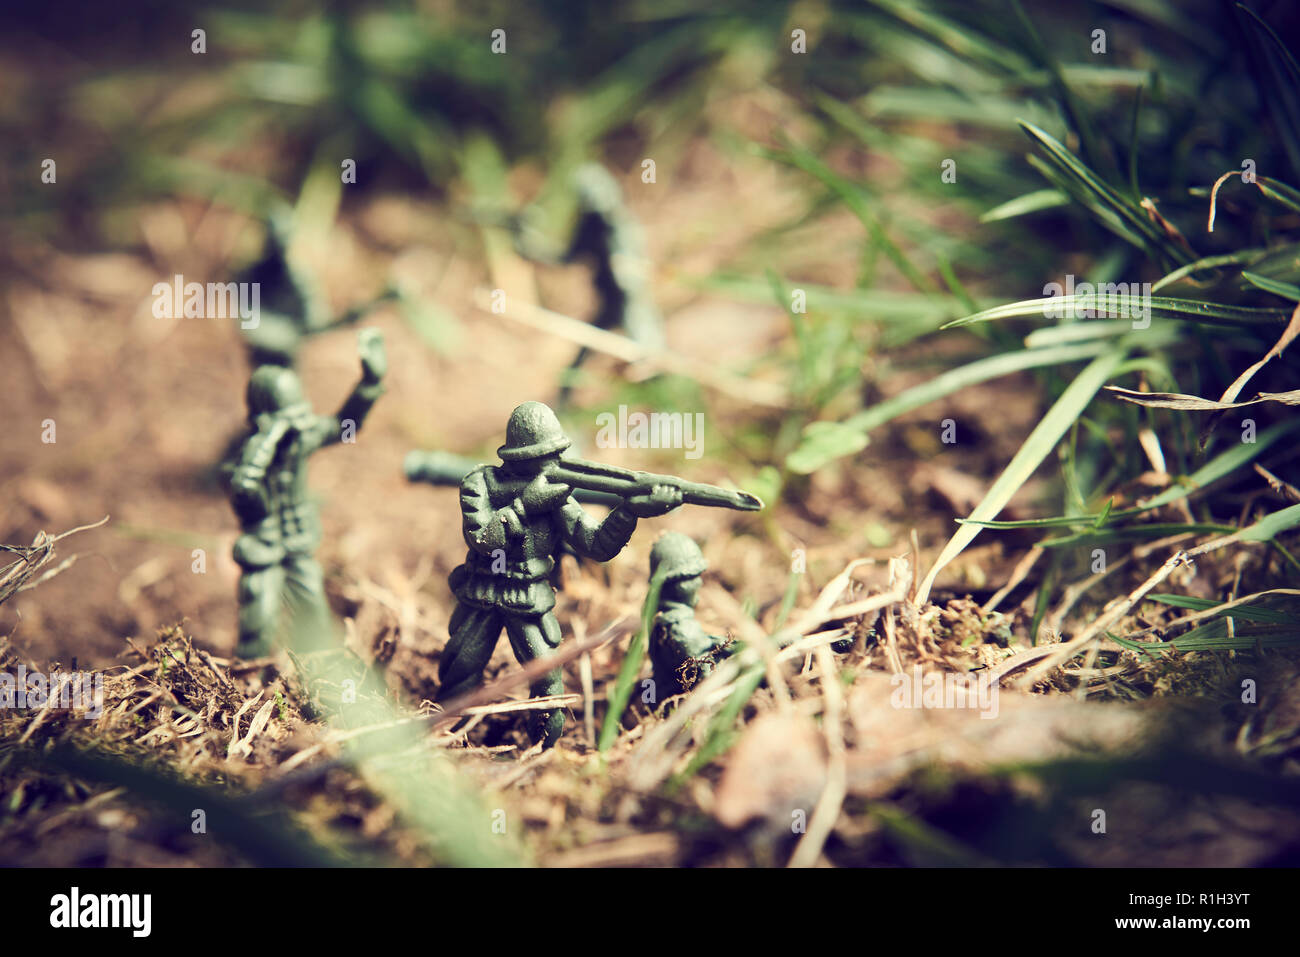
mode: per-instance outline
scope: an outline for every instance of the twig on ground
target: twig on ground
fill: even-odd
[[[478,289],[474,300],[480,309],[494,313],[629,363],[641,363],[655,370],[692,378],[703,385],[742,401],[773,408],[783,409],[787,407],[789,398],[784,388],[775,384],[732,374],[719,369],[715,363],[669,352],[651,350],[629,338],[597,327],[577,319],[517,300],[508,300],[504,310],[498,313],[492,309],[491,294],[487,289]]]
[[[1256,472],[1265,479],[1273,490],[1289,501],[1300,504],[1300,490],[1281,479],[1257,462],[1254,467]]]
[[[107,515],[98,522],[74,528],[55,536],[50,536],[43,531],[38,531],[30,546],[19,546],[0,544],[0,549],[21,556],[16,560],[0,570],[0,604],[18,592],[32,589],[61,573],[75,563],[78,556],[74,554],[54,568],[47,571],[34,581],[29,580],[54,556],[56,543],[68,536],[104,525],[110,519]]]
[[[1021,684],[1032,684],[1086,649],[1090,642],[1101,640],[1107,630],[1131,611],[1147,594],[1176,570],[1192,562],[1196,558],[1240,541],[1245,528],[1188,550],[1180,550],[1170,557],[1141,585],[1121,600],[1113,602],[1079,635],[1069,641],[1048,648],[1046,659],[1032,666],[1028,672],[1017,681]],[[1021,655],[1009,660],[994,671],[996,681],[1000,679],[1037,659],[1027,655]]]
[[[1011,575],[1006,584],[993,595],[981,608],[981,612],[986,615],[994,611],[997,607],[1025,578],[1045,552],[1044,548],[1036,545],[1030,549],[1013,570]]]
[[[819,668],[824,707],[823,712],[823,724],[828,756],[826,780],[806,832],[796,847],[789,863],[789,867],[809,867],[817,862],[840,814],[847,789],[846,750],[843,734],[843,695],[835,660],[827,644],[819,644],[815,650]]]

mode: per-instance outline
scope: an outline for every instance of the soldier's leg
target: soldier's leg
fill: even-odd
[[[516,658],[523,663],[548,656],[561,640],[560,628],[553,614],[548,612],[540,616],[520,617],[510,616],[506,617],[506,629]],[[533,712],[529,722],[529,732],[534,741],[542,741],[546,747],[552,746],[561,734],[564,723],[564,715],[561,709],[543,712]],[[563,672],[557,667],[537,679],[530,687],[530,696],[537,697],[563,694]]]
[[[436,700],[446,701],[468,691],[481,681],[483,671],[490,660],[502,627],[501,614],[493,610],[477,608],[458,603],[449,623],[450,639],[443,651],[439,663],[440,686]]]
[[[245,569],[240,579],[238,591],[239,609],[238,615],[239,633],[236,655],[243,658],[262,657],[270,653],[279,630],[283,596],[284,571],[278,564],[270,567],[255,570]]]
[[[291,554],[285,558],[287,616],[288,621],[287,638],[289,646],[296,652],[314,651],[334,646],[333,621],[325,594],[323,568],[310,554]]]

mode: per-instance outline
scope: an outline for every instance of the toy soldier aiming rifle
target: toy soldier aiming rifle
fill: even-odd
[[[755,511],[763,506],[754,496],[663,475],[637,472],[561,457],[570,444],[551,408],[539,402],[526,402],[513,411],[507,427],[507,441],[498,451],[502,466],[481,466],[464,477],[460,492],[464,537],[469,549],[465,563],[452,571],[448,582],[458,602],[449,623],[450,639],[439,662],[439,701],[455,698],[479,683],[503,627],[520,664],[546,656],[561,643],[561,630],[553,614],[555,595],[549,577],[562,544],[584,557],[608,562],[629,542],[639,519],[662,515],[686,503]],[[562,732],[564,717],[560,710],[533,713],[529,731],[533,739],[551,747]],[[620,501],[602,521],[591,518],[573,496],[579,488],[619,495]],[[533,683],[529,691],[535,698],[559,694],[563,691],[562,671],[555,669]]]

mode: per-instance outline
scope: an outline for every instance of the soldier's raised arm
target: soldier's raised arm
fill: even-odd
[[[339,411],[334,416],[321,416],[316,430],[316,443],[318,447],[338,443],[345,439],[345,430],[349,436],[359,430],[372,407],[384,390],[383,378],[387,370],[387,363],[382,336],[376,329],[366,329],[359,333],[359,349],[362,366],[362,377]]]

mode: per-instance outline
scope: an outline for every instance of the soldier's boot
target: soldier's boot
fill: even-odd
[[[524,618],[511,616],[506,619],[507,633],[516,657],[523,664],[549,655],[561,640],[560,628],[553,614],[549,612],[541,616]],[[553,746],[562,734],[565,719],[562,709],[533,713],[529,720],[529,734],[534,742],[541,742],[545,748]],[[535,698],[563,694],[563,672],[557,668],[546,673],[530,685],[530,695]]]
[[[284,571],[278,564],[270,567],[255,570],[245,569],[239,583],[238,642],[235,653],[237,657],[248,659],[264,657],[271,653],[280,624]]]
[[[491,657],[502,628],[501,615],[495,611],[458,604],[449,623],[450,638],[441,655],[438,667],[440,686],[435,699],[440,702],[450,700],[470,690],[481,682],[483,672]]]

